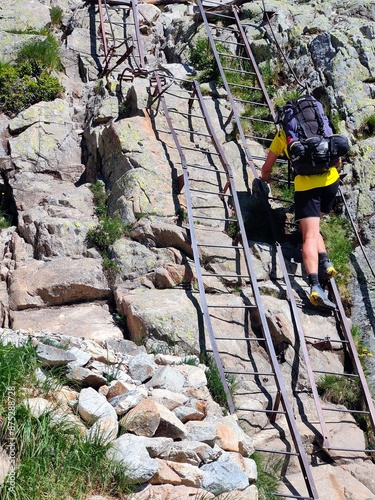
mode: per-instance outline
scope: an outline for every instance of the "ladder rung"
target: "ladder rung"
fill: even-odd
[[[287,498],[292,498],[298,500],[315,500],[315,499],[309,496],[292,495],[286,494],[281,494],[276,492],[272,492],[272,495],[276,497]]]
[[[185,112],[181,112],[174,109],[169,109],[169,113],[173,113],[175,114],[196,118],[203,119],[205,118],[201,115],[196,115],[189,113]]]
[[[199,166],[200,165],[188,164],[187,165],[188,167],[193,168],[209,171],[216,174],[218,173],[221,174],[226,174],[228,173],[224,170],[217,170],[212,168]]]
[[[254,413],[258,412],[262,413],[279,414],[286,414],[286,412],[282,410],[275,410],[257,409],[253,408],[237,407],[236,410],[239,411],[243,411],[254,412]]]
[[[253,104],[257,106],[268,107],[267,104],[263,103],[261,103],[253,101],[236,98],[234,98],[232,99],[236,102],[244,103]]]
[[[236,73],[240,73],[246,75],[246,74],[254,76],[257,74],[255,72],[251,72],[243,70],[237,70],[232,68],[226,67],[222,67],[222,69],[231,72]]]
[[[296,452],[291,452],[279,450],[273,450],[265,449],[255,448],[255,451],[260,452],[270,453],[277,454],[281,454],[294,456],[298,456],[300,455]]]
[[[229,83],[228,81],[229,86],[244,88],[256,91],[261,91],[263,90],[259,87],[255,87],[242,84],[233,83]]]
[[[218,196],[232,196],[232,194],[231,193],[227,194],[228,193],[217,192],[202,190],[191,188],[190,187],[190,191],[195,192],[203,193]]]
[[[224,370],[225,373],[232,374],[254,375],[261,376],[271,376],[275,377],[275,374],[271,372],[254,372],[243,370]]]
[[[206,154],[212,156],[219,156],[219,153],[215,152],[212,152],[204,149],[189,147],[185,146],[181,146],[181,149],[186,150],[197,152],[202,152],[200,153]]]
[[[233,309],[242,309],[253,308],[257,308],[257,306],[255,305],[245,305],[247,304],[239,305],[226,305],[222,304],[220,305],[209,305],[206,307],[210,308],[214,308]],[[245,338],[239,339],[233,338],[232,340],[252,340],[250,339]],[[264,340],[264,338],[261,339]]]
[[[337,409],[330,408],[326,408],[322,407],[323,412],[324,411],[327,411],[347,413],[363,414],[367,414],[371,413],[369,411],[361,410],[342,409],[335,408]]]
[[[356,374],[343,373],[335,372],[330,372],[319,370],[313,370],[314,373],[317,373],[341,376],[345,376],[354,378],[358,378],[358,375]]]
[[[266,340],[262,337],[258,338],[256,337],[248,338],[244,338],[226,337],[216,337],[216,340],[220,340],[243,341],[256,341],[260,342],[260,341],[264,342]],[[255,306],[249,306],[252,307],[257,307]]]
[[[321,342],[340,343],[348,343],[348,341],[346,340],[336,340],[328,338],[323,338],[306,335],[305,334],[305,339],[308,339],[317,340]],[[302,276],[298,276],[301,278],[302,278]],[[293,275],[291,276],[295,276],[297,275]]]
[[[212,220],[219,221],[236,222],[239,222],[235,219],[227,218],[220,218],[205,216],[194,216],[194,219]]]
[[[233,28],[220,26],[214,24],[208,23],[210,26],[215,28],[216,29],[221,30],[225,30],[238,33],[237,32],[237,30]],[[219,41],[222,43],[222,39],[215,38]],[[211,14],[209,11],[208,14]],[[215,13],[214,15],[216,15]]]
[[[242,249],[242,247],[237,245],[224,245],[206,244],[197,244],[198,247],[202,247],[217,248],[225,248],[238,249]]]
[[[256,118],[248,116],[241,116],[241,119],[243,119],[251,121],[255,121],[263,123],[272,124],[274,125],[274,122],[269,120],[259,119],[261,118]]]
[[[331,447],[327,447],[326,450],[340,451],[349,452],[356,452],[371,453],[375,453],[375,450],[373,449],[351,449],[341,448]]]
[[[209,273],[202,273],[202,276],[219,277],[230,278],[234,278],[238,279],[243,278],[250,279],[250,276],[248,275],[230,274]]]

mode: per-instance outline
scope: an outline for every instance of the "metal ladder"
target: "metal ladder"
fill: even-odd
[[[304,333],[298,312],[298,308],[291,285],[281,245],[276,240],[275,245],[285,284],[293,318],[300,345],[302,350],[311,389],[313,395],[322,433],[322,449],[327,451],[331,450],[349,452],[358,452],[375,453],[373,449],[361,449],[339,448],[334,446],[325,421],[324,412],[335,411],[322,405],[316,385],[316,376],[327,374],[350,378],[354,377],[358,380],[366,408],[365,410],[352,409],[344,410],[350,413],[367,415],[372,428],[375,432],[375,411],[372,399],[360,361],[335,281],[331,279],[329,283],[329,290],[337,306],[336,314],[340,340],[327,340],[340,344],[349,357],[353,373],[329,373],[312,367],[307,348],[306,339],[313,341],[318,339],[309,338]],[[222,5],[209,1],[209,13],[204,8],[201,0],[197,0],[198,5],[215,58],[231,105],[231,112],[227,121],[233,118],[237,125],[242,145],[246,152],[248,163],[255,178],[259,176],[247,143],[248,136],[244,133],[241,118],[237,109],[240,100],[233,96],[233,91],[239,85],[229,83],[228,78],[233,68],[223,67],[222,58],[226,60],[230,57],[236,59],[236,55],[230,56],[218,51],[215,44],[218,40],[211,34],[212,25],[208,20],[212,7],[216,19],[224,19],[229,26],[229,31],[236,34],[237,43],[235,52],[241,51],[241,58],[239,65],[246,66],[246,72],[241,73],[246,79],[248,74],[253,78],[255,83],[250,87],[242,83],[241,88],[248,88],[253,91],[257,90],[259,97],[259,106],[268,107],[269,115],[263,122],[272,123],[275,115],[272,103],[246,36],[244,23],[240,20],[238,7],[234,5],[226,6],[223,15],[217,8],[223,9]],[[272,214],[269,206],[268,215],[274,236],[276,232],[273,225]],[[253,107],[257,106],[257,102],[250,102]],[[225,26],[220,31],[225,32]]]
[[[154,77],[155,87],[152,106],[157,100],[161,106],[176,148],[179,154],[183,174],[191,243],[193,252],[202,310],[211,347],[227,397],[229,412],[262,412],[268,415],[270,422],[275,422],[277,416],[283,416],[294,446],[292,451],[274,451],[290,457],[297,457],[307,487],[307,496],[293,496],[293,498],[314,499],[318,498],[306,453],[296,423],[290,400],[284,382],[269,328],[258,285],[252,257],[247,241],[246,232],[231,167],[216,135],[198,83],[194,80],[191,95],[187,97],[188,109],[185,115],[186,124],[184,129],[180,122],[176,127],[173,117],[176,111],[168,106],[169,89],[165,90],[162,78],[156,73]],[[235,266],[232,271],[224,273],[215,272],[215,277],[237,283],[241,287],[240,300],[223,299],[220,303],[212,300],[213,296],[205,291],[206,286],[205,279],[213,275],[204,263],[202,249],[232,251]],[[269,405],[267,409],[246,407],[236,408],[227,381],[227,375],[233,375],[250,384],[264,377],[272,377],[277,388],[275,396],[268,394]],[[222,317],[230,316],[230,308],[243,309],[243,324],[242,335],[220,335],[215,329],[217,322],[215,316],[219,310]],[[196,133],[192,124],[194,120],[204,120],[207,128],[207,137],[213,142],[210,150],[207,145],[201,152],[203,156],[210,157],[208,162],[203,160],[194,164],[189,163],[188,157],[192,150],[197,151],[194,142]],[[249,359],[239,364],[242,368],[235,370],[226,368],[224,351],[230,351],[231,345],[238,342],[245,343],[250,353]],[[204,196],[204,201],[223,198],[223,217],[219,218],[199,214],[199,196]],[[268,354],[269,369],[265,372],[260,371],[255,367],[251,352],[256,344]],[[201,169],[212,171],[211,189],[197,189],[196,184],[200,182],[195,173]],[[234,242],[224,236],[222,226],[229,223],[238,224],[238,232]],[[202,220],[211,222],[205,229],[211,234],[208,243],[200,227]],[[250,326],[254,313],[259,320],[260,326],[255,335]],[[223,194],[221,189],[224,179],[229,186],[228,193]],[[213,232],[219,232],[221,244],[217,244]],[[230,213],[234,214],[235,219],[228,217]],[[218,344],[226,347],[219,348]]]

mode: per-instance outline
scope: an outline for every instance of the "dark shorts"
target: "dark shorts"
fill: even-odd
[[[340,182],[338,179],[336,182],[330,185],[305,191],[298,191],[294,193],[295,207],[295,221],[306,218],[313,217],[320,217],[321,213],[327,214],[332,210],[337,192],[339,187]]]

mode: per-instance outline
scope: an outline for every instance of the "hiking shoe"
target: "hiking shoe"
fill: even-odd
[[[311,304],[315,306],[324,308],[334,310],[336,309],[336,305],[332,302],[329,300],[324,291],[319,285],[315,285],[313,286],[312,286],[309,299]]]
[[[337,272],[334,267],[332,262],[330,261],[326,261],[325,263],[319,264],[318,270],[318,274],[319,280],[324,281],[326,281],[332,278],[337,275]]]

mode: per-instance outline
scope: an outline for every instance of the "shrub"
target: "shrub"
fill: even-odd
[[[10,116],[14,116],[31,105],[41,101],[51,101],[60,95],[64,90],[57,77],[50,74],[51,70],[57,70],[61,68],[61,64],[58,43],[52,35],[48,34],[44,40],[34,40],[25,44],[19,51],[16,58],[16,64],[4,63],[0,62],[0,111]]]
[[[357,379],[327,374],[319,380],[317,384],[318,390],[325,400],[337,404],[343,405],[349,409],[362,409],[362,398],[359,384]]]
[[[350,256],[353,249],[353,245],[350,233],[350,226],[348,220],[342,218],[335,215],[328,218],[324,217],[321,223],[321,231],[323,235],[327,249],[328,254],[339,274],[335,279],[338,285],[338,287],[343,298],[347,297],[349,293],[347,287],[351,275],[350,264]]]
[[[32,66],[33,76],[39,76],[44,69],[61,71],[62,66],[58,41],[55,38],[52,34],[48,34],[43,40],[33,40],[26,43],[19,49],[16,59],[16,63],[20,65],[23,63],[28,63]]]
[[[124,234],[125,230],[124,225],[120,219],[106,216],[101,219],[99,224],[93,229],[92,229],[87,232],[87,240],[92,244],[100,251],[107,251],[109,246],[111,245]]]
[[[220,78],[220,73],[208,38],[203,38],[198,40],[195,46],[191,49],[190,58],[191,63],[195,69],[199,70],[200,73],[197,79],[200,83],[212,81],[216,81]],[[225,49],[221,46],[217,46],[218,50]]]

